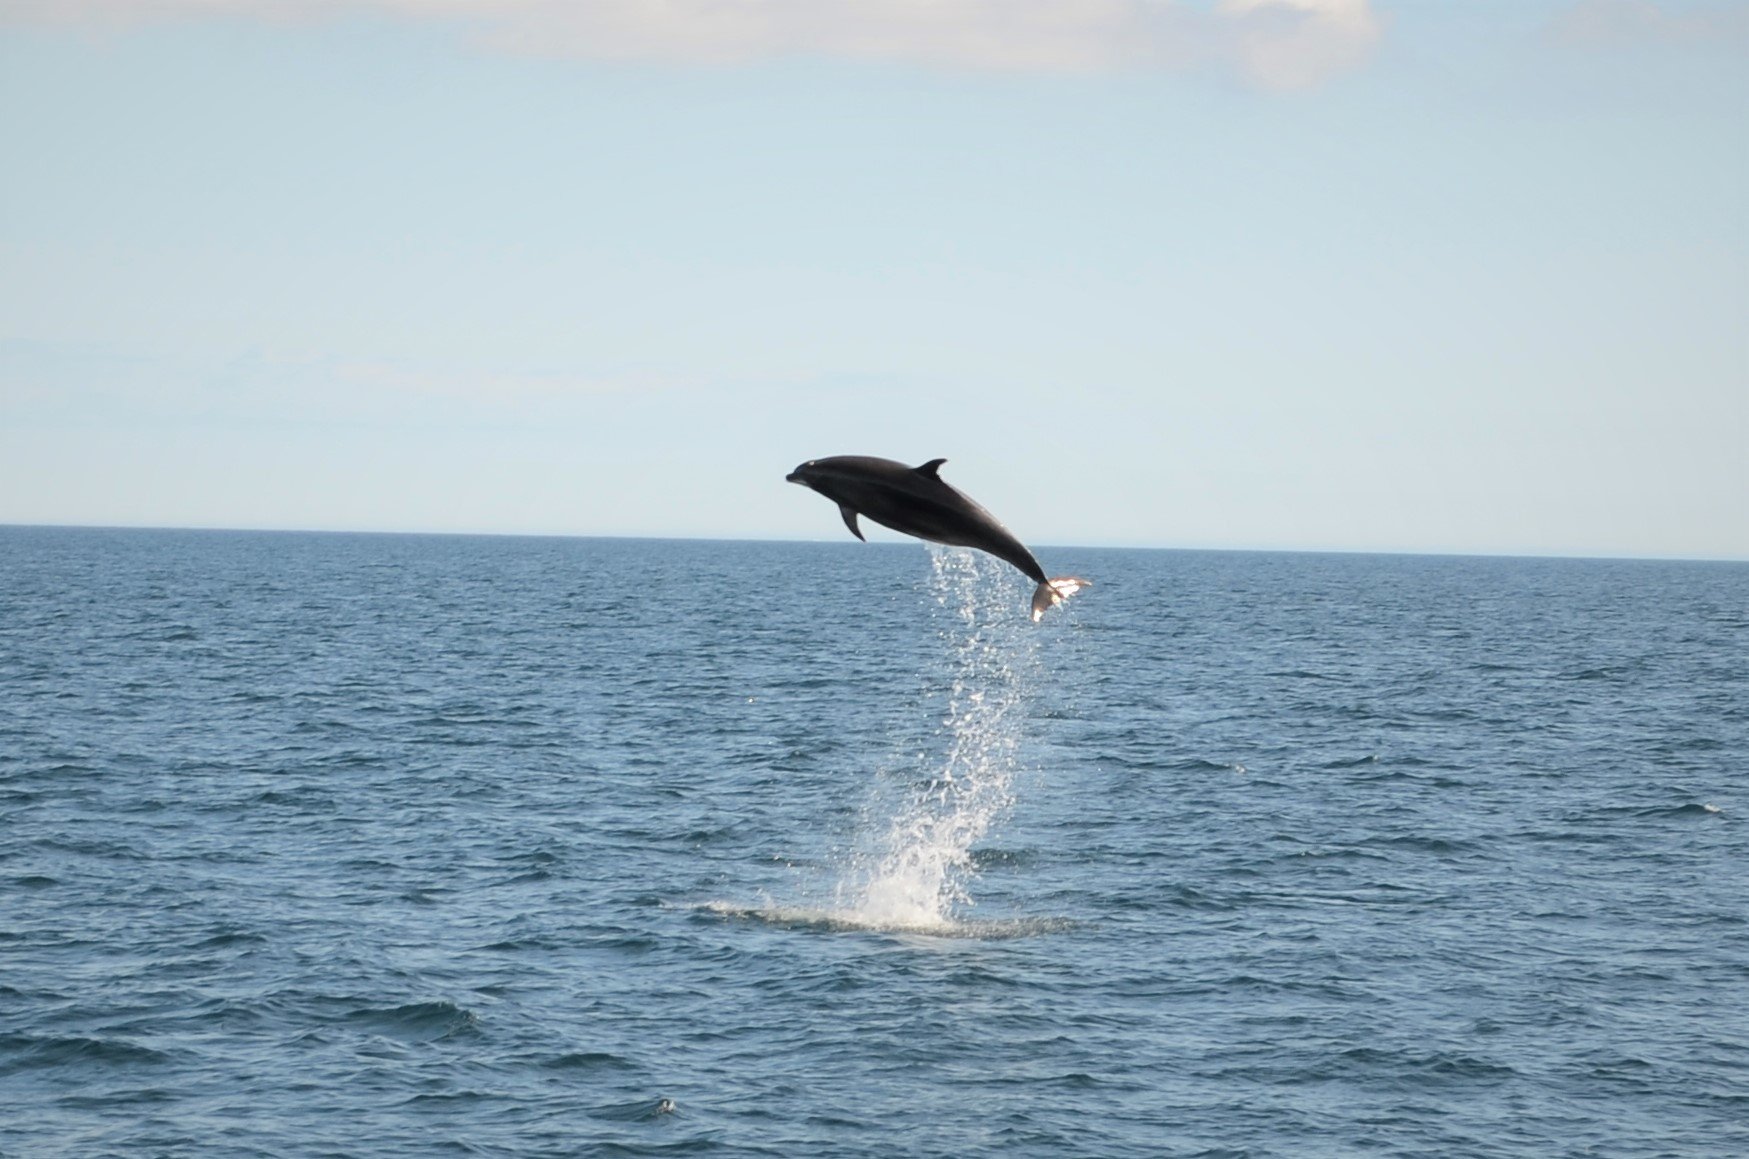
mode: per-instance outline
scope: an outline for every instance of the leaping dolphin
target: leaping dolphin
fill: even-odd
[[[786,477],[786,481],[809,487],[837,504],[847,528],[860,540],[864,538],[856,520],[859,514],[893,530],[936,543],[980,549],[1011,564],[1038,584],[1032,599],[1032,621],[1037,622],[1045,611],[1091,583],[1079,577],[1048,578],[1030,551],[985,508],[939,478],[938,470],[947,460],[937,458],[914,468],[893,460],[864,456],[836,456],[804,462]]]

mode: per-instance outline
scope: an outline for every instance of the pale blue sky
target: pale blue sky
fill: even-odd
[[[1749,5],[1552,0],[1446,3],[1095,0],[745,1],[711,24],[700,0],[668,5],[498,0],[0,1],[0,522],[840,538],[837,513],[782,478],[799,460],[843,452],[950,461],[944,473],[1033,543],[1749,557]]]

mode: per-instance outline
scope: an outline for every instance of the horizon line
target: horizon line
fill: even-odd
[[[682,542],[837,544],[841,537],[726,536],[722,535],[395,529],[312,527],[246,527],[218,525],[32,522],[0,521],[0,530],[25,529],[52,530],[243,533],[248,534],[487,537],[534,539],[603,539]],[[1520,551],[1452,548],[1318,547],[1248,546],[1196,544],[1163,545],[1124,543],[1043,543],[1041,549],[1059,550],[1222,552],[1267,554],[1421,556],[1425,557],[1717,563],[1749,564],[1749,555],[1720,555],[1633,553],[1585,550]],[[920,539],[890,540],[882,538],[867,541],[868,546],[900,547]]]

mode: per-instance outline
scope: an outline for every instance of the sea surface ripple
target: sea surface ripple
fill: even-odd
[[[1025,583],[983,557],[895,544],[818,544],[0,528],[0,1156],[1222,1156],[1390,1155],[1647,1157],[1749,1155],[1749,565],[1735,564],[1046,549],[1047,565],[1097,582],[1038,626],[1024,622]]]

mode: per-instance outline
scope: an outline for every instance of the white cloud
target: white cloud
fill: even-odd
[[[1358,67],[1370,56],[1383,31],[1367,0],[1221,0],[1216,12],[1232,22],[1233,52],[1240,66],[1252,80],[1269,88],[1288,89],[1311,87],[1336,74]]]
[[[1381,38],[1381,26],[1367,0],[1219,0],[1212,9],[1168,0],[0,0],[0,21],[45,23],[114,29],[147,23],[220,18],[305,22],[359,14],[445,22],[465,28],[492,50],[575,59],[730,64],[793,56],[904,62],[945,69],[1042,73],[1072,73],[1228,67],[1266,88],[1307,88],[1363,63]]]
[[[1740,52],[1749,50],[1749,8],[1739,3],[1674,5],[1653,0],[1581,0],[1556,16],[1549,29],[1556,42],[1574,47],[1641,47],[1665,45],[1723,48]]]

